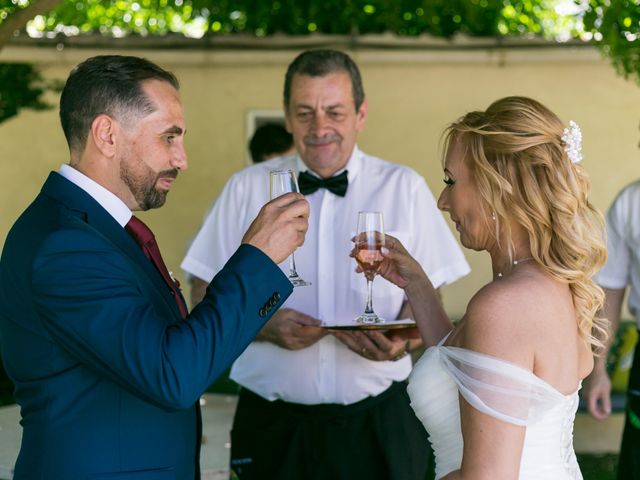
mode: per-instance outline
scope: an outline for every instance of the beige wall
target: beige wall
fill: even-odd
[[[557,48],[543,50],[510,50],[498,53],[488,50],[460,52],[361,51],[351,52],[361,67],[370,108],[369,120],[359,142],[362,149],[381,157],[410,166],[425,176],[435,195],[439,194],[442,184],[438,145],[439,136],[445,125],[470,109],[483,109],[494,99],[511,94],[531,96],[544,102],[566,122],[573,118],[583,127],[585,167],[591,174],[593,185],[592,199],[599,208],[606,209],[619,189],[640,175],[638,144],[638,110],[640,90],[636,85],[617,76],[610,65],[595,50]],[[245,117],[250,109],[280,109],[283,73],[296,52],[262,52],[149,51],[137,52],[173,71],[180,78],[188,125],[187,146],[190,169],[181,175],[163,209],[142,214],[157,236],[169,268],[177,272],[187,244],[198,228],[205,212],[230,175],[245,166]],[[12,223],[38,191],[46,174],[69,158],[55,111],[25,113],[0,125],[0,156],[3,166],[0,181],[0,239],[4,239]],[[38,64],[47,77],[65,79],[71,67],[83,58],[106,51],[36,49],[13,47],[0,51],[0,61],[30,61]],[[445,306],[453,317],[460,317],[471,294],[491,277],[486,254],[466,251],[473,270],[468,277],[445,289]]]

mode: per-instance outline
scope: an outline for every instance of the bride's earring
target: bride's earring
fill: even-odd
[[[494,211],[491,212],[491,217],[494,222],[496,220],[496,216]]]

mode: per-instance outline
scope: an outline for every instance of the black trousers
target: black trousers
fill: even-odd
[[[331,404],[307,406],[278,401],[270,402],[246,389],[241,390],[231,433],[231,479],[247,480],[424,480],[431,454],[426,432],[410,408],[405,381],[394,384],[382,394],[347,406]]]
[[[617,480],[640,480],[640,340],[635,346],[633,364],[630,372],[627,396],[626,415],[618,468]]]

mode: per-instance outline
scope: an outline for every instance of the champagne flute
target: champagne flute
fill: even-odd
[[[270,171],[270,198],[274,199],[287,193],[292,192],[299,192],[296,174],[290,169],[283,170],[278,170]],[[306,281],[299,276],[296,270],[294,254],[293,251],[289,257],[289,273],[288,277],[294,287],[311,285],[311,283]]]
[[[385,320],[380,317],[374,312],[372,304],[372,288],[373,280],[380,265],[384,257],[382,256],[381,249],[385,245],[385,240],[383,222],[383,217],[381,212],[362,211],[358,213],[357,227],[357,231],[355,239],[356,253],[355,257],[357,262],[364,271],[367,282],[367,299],[365,311],[354,320],[359,323],[372,324],[385,323]]]

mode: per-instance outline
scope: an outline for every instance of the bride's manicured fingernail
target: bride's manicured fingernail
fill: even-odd
[[[389,253],[389,249],[386,247],[381,247],[381,251],[383,255],[388,255]]]

